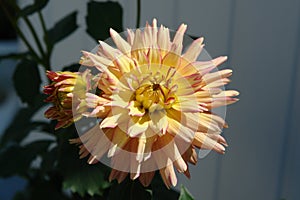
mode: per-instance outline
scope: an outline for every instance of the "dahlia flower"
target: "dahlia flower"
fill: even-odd
[[[157,22],[154,18],[152,25],[146,24],[145,29],[127,30],[127,40],[111,28],[110,33],[114,45],[110,45],[106,42],[101,41],[94,53],[84,51],[80,62],[83,66],[93,68],[98,76],[97,92],[87,91],[85,101],[88,108],[84,113],[73,110],[75,118],[80,115],[97,118],[97,123],[78,138],[71,139],[70,143],[79,145],[80,159],[89,156],[88,163],[93,164],[104,158],[109,158],[109,162],[112,169],[109,180],[117,179],[121,183],[129,173],[131,179],[138,179],[145,187],[150,184],[156,170],[160,172],[162,179],[167,187],[175,186],[177,182],[175,170],[190,177],[188,163],[197,164],[197,149],[212,149],[217,152],[223,154],[227,145],[226,141],[220,134],[223,128],[227,126],[223,118],[212,111],[216,108],[236,102],[237,91],[221,89],[229,81],[228,77],[232,75],[232,70],[228,69],[217,71],[216,67],[226,61],[227,57],[219,57],[212,60],[199,61],[198,57],[203,49],[203,38],[196,39],[187,47],[183,46],[184,36],[187,26],[183,23],[179,28],[172,39],[169,29],[163,26],[157,27]]]
[[[59,72],[47,71],[47,77],[52,81],[50,85],[45,86],[43,92],[50,96],[45,99],[45,102],[49,102],[53,104],[45,113],[45,117],[59,121],[54,129],[64,128],[69,126],[75,122],[82,118],[81,112],[82,113],[86,110],[85,101],[85,94],[89,87],[89,72],[88,70],[83,73],[63,72]],[[76,103],[76,115],[73,116],[72,107]],[[73,99],[73,93],[76,92],[77,99]],[[76,91],[74,90],[76,84]]]

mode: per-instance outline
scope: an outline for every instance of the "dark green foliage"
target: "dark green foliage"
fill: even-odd
[[[108,199],[111,200],[128,200],[126,199],[135,200],[151,200],[152,198],[152,192],[150,187],[148,188],[144,188],[138,180],[133,181],[129,179],[129,175],[123,182],[119,184],[115,181],[114,182],[109,193]]]
[[[15,39],[16,39],[16,32],[13,27],[11,23],[9,23],[9,19],[7,17],[4,12],[0,12],[0,40]],[[11,14],[12,15],[14,15],[14,10],[9,8],[8,6],[5,6],[7,10],[7,12]],[[2,5],[0,5],[0,6],[4,6]]]
[[[159,173],[157,171],[151,184],[151,185],[153,193],[153,200],[166,200],[164,199],[173,200],[177,200],[179,196],[179,194],[177,191],[170,189],[167,188],[163,182]]]
[[[180,195],[179,200],[194,200],[193,196],[192,196],[188,190],[182,185],[181,187],[181,191]]]
[[[55,44],[68,36],[75,31],[78,27],[76,20],[77,14],[77,12],[76,11],[66,16],[58,22],[49,30],[48,31],[48,38],[49,46],[53,47],[54,45]],[[45,39],[46,41],[46,38]]]
[[[123,29],[122,21],[122,17],[123,13],[122,8],[118,2],[110,2],[112,1],[104,2],[98,2],[92,1],[88,3],[88,15],[86,18],[87,29],[87,33],[94,39],[97,41],[100,40],[104,40],[108,38],[109,38],[109,29],[112,28],[118,32],[121,32]]]
[[[5,131],[1,138],[0,142],[0,146],[1,148],[7,145],[14,144],[18,144],[28,135],[30,131],[35,130],[41,130],[46,129],[49,131],[53,131],[54,129],[51,124],[43,122],[33,122],[31,121],[31,117],[45,104],[43,100],[46,96],[41,94],[33,98],[33,106],[24,108],[21,108],[17,113],[9,126]]]
[[[105,189],[111,185],[108,181],[108,176],[109,168],[104,165],[100,163],[99,164],[89,165],[85,159],[80,160],[78,156],[78,150],[77,146],[68,144],[68,140],[61,140],[60,151],[60,156],[58,160],[58,170],[63,174],[64,178],[62,183],[64,189],[70,189],[74,193],[78,193],[82,198],[87,194],[91,196],[98,195],[102,195]]]
[[[37,67],[37,63],[33,60],[23,59],[16,67],[16,69],[14,73],[13,78],[15,89],[17,93],[22,101],[31,105],[33,104],[35,98],[40,92],[40,87],[41,81],[39,72]]]
[[[28,6],[27,6],[21,10],[20,11],[18,14],[18,17],[28,16],[32,14],[36,13],[36,12],[41,10],[48,4],[49,0],[35,0],[33,4]]]
[[[79,69],[81,65],[76,63],[72,64],[69,65],[64,67],[62,70],[63,71],[77,72]]]
[[[15,175],[26,177],[29,175],[30,171],[30,165],[35,158],[39,155],[43,155],[47,150],[51,142],[52,141],[37,141],[39,142],[34,142],[24,146],[16,145],[12,145],[2,149],[0,153],[0,166],[4,166],[6,167],[1,167],[0,173],[0,177],[7,177]]]
[[[33,177],[30,182],[27,186],[23,191],[20,191],[15,195],[13,200],[42,200],[40,199],[47,200],[70,200],[70,196],[69,198],[61,189],[61,178],[59,175],[55,174],[51,174],[51,178],[49,180],[41,179],[37,176]]]

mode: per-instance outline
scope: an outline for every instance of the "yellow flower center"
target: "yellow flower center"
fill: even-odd
[[[146,84],[139,87],[135,92],[132,99],[136,101],[141,105],[139,106],[147,110],[148,109],[154,104],[159,104],[162,106],[163,106],[165,102],[166,96],[169,90],[165,87],[159,84],[155,83],[156,84]]]

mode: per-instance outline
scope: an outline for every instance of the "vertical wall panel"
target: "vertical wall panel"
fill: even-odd
[[[203,36],[205,39],[206,48],[210,54],[214,57],[218,55],[223,55],[228,53],[228,37],[230,24],[229,23],[231,8],[232,0],[219,1],[219,0],[202,1],[194,0],[188,0],[184,1],[178,1],[178,10],[176,14],[178,19],[178,23],[187,23],[189,27],[188,32],[189,33],[196,36]]]
[[[278,179],[281,159],[280,154],[283,146],[282,142],[285,132],[285,120],[289,98],[290,78],[292,74],[294,54],[296,47],[295,41],[299,37],[295,28],[299,22],[298,14],[300,1],[290,0],[283,2],[278,0],[268,1],[236,1],[236,8],[233,43],[231,59],[234,70],[233,83],[241,92],[241,101],[229,108],[228,120],[231,127],[229,130],[228,138],[231,145],[226,155],[222,160],[222,168],[219,182],[220,186],[219,195],[219,200],[228,199],[277,199]]]
[[[142,0],[141,3],[142,3],[141,16],[141,26],[144,26],[145,22],[147,21],[151,22],[153,18],[157,19],[159,24],[163,24],[171,29],[176,29],[177,27],[177,19],[174,17],[177,11],[177,0],[162,0],[164,1],[158,0],[153,0],[149,1],[145,0]]]
[[[287,199],[299,199],[299,191],[300,165],[300,152],[298,147],[300,142],[300,129],[299,125],[300,117],[300,64],[300,37],[297,41],[298,49],[294,54],[295,58],[295,64],[293,72],[294,73],[291,77],[291,83],[294,84],[290,89],[290,99],[289,97],[290,104],[289,109],[287,114],[289,117],[286,123],[287,132],[286,130],[287,137],[285,141],[286,148],[283,149],[283,156],[281,165],[283,170],[280,175],[279,192],[280,197]],[[298,36],[300,33],[300,22],[298,22]]]

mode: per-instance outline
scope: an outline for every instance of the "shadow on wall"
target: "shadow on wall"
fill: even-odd
[[[18,108],[19,104],[17,96],[14,91],[13,86],[12,78],[15,64],[14,61],[6,60],[4,61],[0,61],[1,68],[0,79],[0,117],[1,121],[0,126],[0,137],[4,131],[11,121]],[[25,187],[25,181],[19,177],[13,177],[6,179],[0,179],[0,200],[11,200],[16,191],[20,190]],[[0,41],[0,54],[6,54],[11,52],[15,52],[17,49],[17,43],[14,39],[13,41]]]

